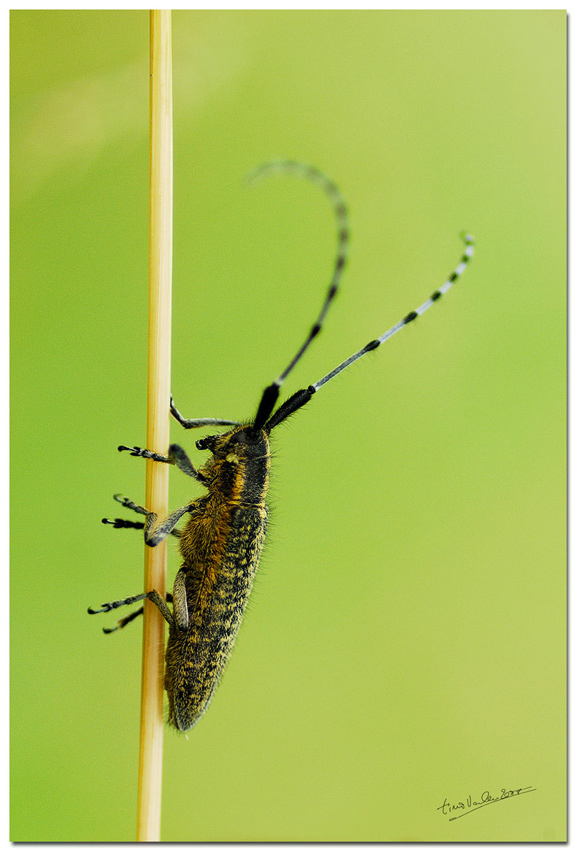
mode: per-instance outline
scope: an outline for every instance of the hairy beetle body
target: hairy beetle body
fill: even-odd
[[[182,731],[191,728],[206,709],[231,653],[250,593],[265,538],[268,512],[265,502],[268,487],[270,458],[268,436],[262,431],[254,442],[230,445],[230,441],[242,430],[237,429],[218,438],[213,450],[215,455],[199,472],[207,477],[208,494],[190,503],[188,522],[181,532],[180,547],[185,572],[184,591],[187,603],[188,625],[183,629],[177,620],[178,588],[174,588],[174,626],[170,625],[166,656],[165,685],[169,700],[169,722]]]

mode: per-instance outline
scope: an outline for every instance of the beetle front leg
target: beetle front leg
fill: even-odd
[[[179,410],[175,407],[172,396],[170,396],[170,411],[172,415],[185,429],[189,429],[210,426],[236,426],[240,424],[239,422],[225,419],[211,418],[189,419],[183,417]]]
[[[167,456],[138,447],[119,446],[118,451],[129,451],[132,456],[141,457],[159,462],[173,464],[177,466],[182,472],[203,484],[206,482],[206,477],[198,470],[194,466],[184,449],[179,444],[171,444]]]
[[[118,451],[128,451],[132,456],[145,458],[164,463],[174,463],[174,461],[167,456],[136,446],[132,447],[121,445],[118,447]]]

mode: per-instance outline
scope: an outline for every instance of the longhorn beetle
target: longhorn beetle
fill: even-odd
[[[170,399],[171,414],[186,430],[206,426],[232,426],[228,431],[196,440],[196,449],[211,452],[206,464],[197,469],[181,446],[172,443],[166,456],[140,447],[118,446],[119,450],[161,463],[172,464],[207,488],[208,493],[187,503],[160,522],[152,512],[119,495],[113,496],[122,506],[145,516],[145,523],[119,519],[102,521],[117,528],[144,528],[145,543],[154,548],[170,534],[179,537],[183,564],[176,575],[172,594],[163,599],[155,590],[105,604],[99,610],[87,609],[90,614],[101,613],[148,598],[156,604],[170,627],[166,651],[165,683],[169,704],[169,722],[180,731],[188,731],[205,712],[231,653],[253,583],[265,537],[268,513],[266,502],[269,481],[271,432],[311,400],[319,389],[363,355],[371,352],[431,307],[459,278],[473,256],[474,237],[463,233],[464,253],[445,283],[421,305],[306,389],[300,389],[275,409],[281,387],[323,325],[328,310],[337,292],[347,255],[348,223],[347,207],[336,185],[318,170],[289,160],[264,164],[252,174],[252,180],[276,172],[290,172],[311,180],[322,188],[333,204],[338,226],[338,247],[333,274],[322,308],[305,341],[280,376],[264,390],[254,419],[244,424],[224,419],[185,419]],[[116,631],[143,612],[141,607],[104,632]],[[187,514],[188,520],[182,531],[176,530],[176,525]]]

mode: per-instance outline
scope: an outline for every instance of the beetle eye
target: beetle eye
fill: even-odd
[[[199,450],[211,450],[214,442],[214,437],[207,437],[196,440],[196,448]]]

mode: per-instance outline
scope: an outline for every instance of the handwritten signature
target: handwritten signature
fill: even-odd
[[[477,810],[483,807],[512,797],[516,797],[537,790],[532,786],[526,786],[524,787],[511,790],[505,789],[501,789],[499,796],[492,796],[489,791],[484,791],[478,799],[474,799],[470,793],[464,800],[452,803],[445,797],[443,804],[436,808],[446,816],[455,812],[459,813],[449,817],[449,821],[453,821]]]

